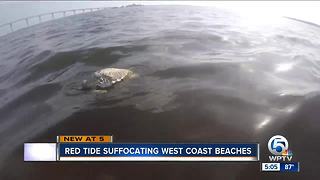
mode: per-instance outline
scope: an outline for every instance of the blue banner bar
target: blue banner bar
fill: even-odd
[[[127,158],[125,157],[139,158],[139,157],[155,159],[158,157],[162,158],[165,157],[170,159],[171,157],[176,158],[206,158],[217,158],[221,157],[223,159],[230,158],[230,160],[238,158],[238,160],[242,158],[249,161],[259,161],[259,145],[250,143],[248,144],[138,144],[102,143],[61,143],[58,145],[59,157],[65,157],[65,159],[71,157],[113,157],[113,159],[118,157]]]

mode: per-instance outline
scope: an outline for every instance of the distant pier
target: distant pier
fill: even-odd
[[[92,8],[76,9],[61,11],[51,12],[28,17],[19,19],[11,22],[0,25],[0,36],[2,36],[24,28],[28,27],[48,21],[68,16],[72,16],[73,15],[87,13],[106,9],[105,7],[102,7],[98,8]]]

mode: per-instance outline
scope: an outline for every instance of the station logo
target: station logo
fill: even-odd
[[[289,144],[287,140],[284,136],[278,135],[274,135],[276,136],[271,137],[269,141],[268,142],[268,148],[271,154],[274,154],[271,156],[269,156],[269,160],[272,161],[291,161],[292,159],[293,154],[291,150],[287,149],[289,148]]]

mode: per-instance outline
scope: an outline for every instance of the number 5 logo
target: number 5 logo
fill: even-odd
[[[284,137],[280,135],[276,135],[271,138],[270,139],[268,143],[268,148],[270,152],[274,155],[282,155],[283,152],[287,150],[289,145],[287,139]]]

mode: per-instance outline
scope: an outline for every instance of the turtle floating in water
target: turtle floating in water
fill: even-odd
[[[89,90],[93,89],[98,90],[106,90],[110,88],[115,85],[115,84],[124,80],[125,79],[131,78],[135,76],[135,75],[132,71],[127,69],[111,68],[106,68],[95,72],[94,75],[94,79],[93,81],[83,80],[81,89],[84,90]]]

